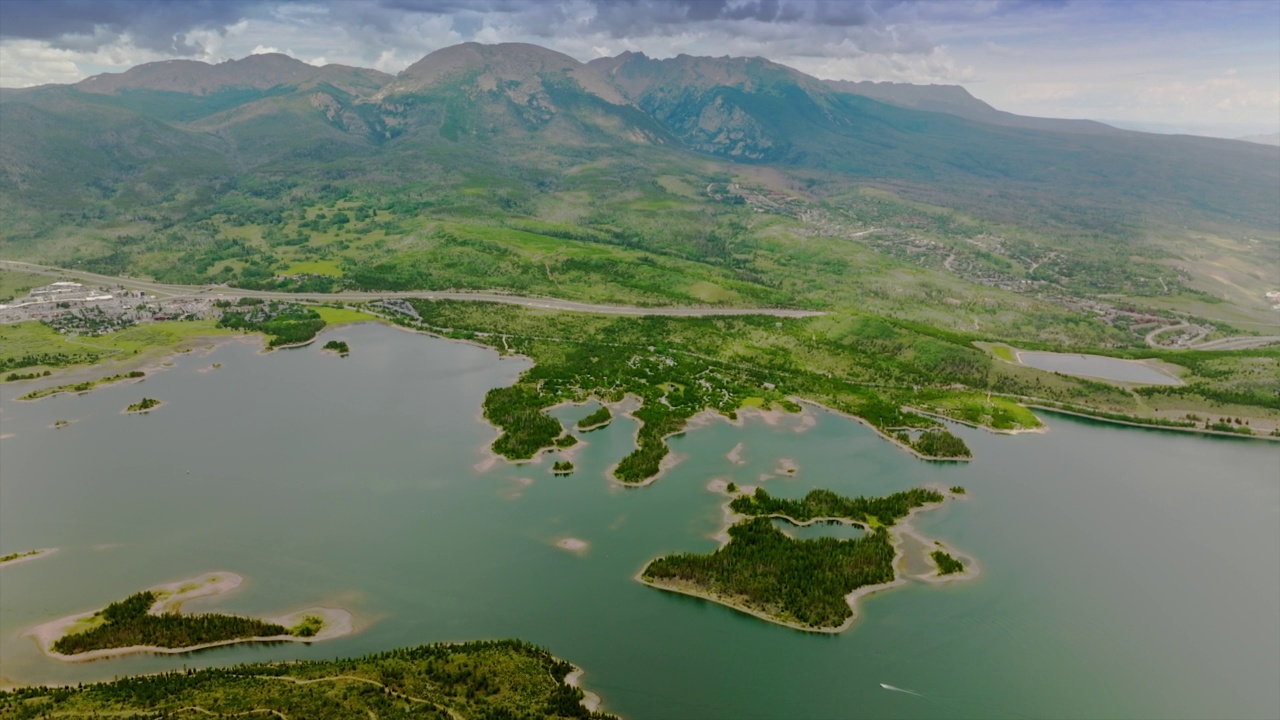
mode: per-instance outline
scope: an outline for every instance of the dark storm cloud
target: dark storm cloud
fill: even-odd
[[[900,29],[931,6],[905,0],[594,0],[564,4],[547,0],[0,0],[0,39],[40,39],[62,48],[92,50],[127,34],[137,46],[178,55],[197,54],[201,49],[186,38],[193,29],[221,31],[242,19],[267,16],[299,6],[315,6],[359,38],[395,36],[404,33],[406,22],[416,16],[451,17],[454,29],[465,38],[490,21],[513,27],[533,37],[549,38],[597,34],[619,39],[710,30],[761,42],[807,43],[812,47],[856,32],[859,45],[910,52],[930,49],[932,43],[901,42],[911,34],[888,30],[891,21]],[[945,12],[957,9],[949,2],[935,9]],[[991,9],[991,2],[969,7]],[[1017,0],[1003,7],[1017,7]]]
[[[180,36],[194,29],[221,29],[242,19],[255,9],[265,4],[259,0],[0,0],[0,38],[9,39],[16,38],[45,40],[59,47],[87,49],[109,42],[121,34],[129,34],[139,46],[181,54],[196,52],[198,47],[186,43]]]

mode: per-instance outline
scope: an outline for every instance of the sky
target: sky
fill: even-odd
[[[397,72],[429,52],[461,42],[530,42],[585,60],[629,50],[664,59],[678,54],[762,56],[821,78],[961,85],[995,107],[1024,115],[1097,119],[1136,129],[1229,136],[1280,132],[1280,0],[524,0],[0,0],[0,86],[17,87],[76,81],[101,72],[120,72],[140,63],[179,58],[218,62],[263,52],[282,52],[312,64],[339,63]]]

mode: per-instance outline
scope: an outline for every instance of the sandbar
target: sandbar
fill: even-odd
[[[18,557],[0,562],[0,568],[19,564],[36,560],[50,555],[58,551],[58,548],[42,548],[24,553]]]
[[[556,541],[555,546],[561,549],[580,554],[584,554],[589,550],[590,544],[586,541],[578,538],[566,537]]]

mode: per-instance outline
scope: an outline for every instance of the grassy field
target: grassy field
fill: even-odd
[[[0,270],[0,304],[16,297],[22,297],[32,288],[48,284],[55,279],[43,275],[9,270]]]
[[[338,325],[346,323],[367,322],[386,322],[380,318],[361,311],[345,308],[337,308],[325,306],[313,306],[320,316],[328,326]]]
[[[168,321],[138,325],[116,333],[92,337],[74,337],[61,334],[38,322],[27,322],[0,326],[0,363],[31,355],[46,355],[84,358],[91,357],[100,362],[117,362],[151,358],[196,344],[205,339],[213,339],[234,335],[234,331],[216,327],[216,320]],[[23,372],[61,367],[54,364],[39,364],[25,367]],[[77,366],[84,362],[72,362]]]

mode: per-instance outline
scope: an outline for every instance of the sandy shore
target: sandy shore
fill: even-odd
[[[0,562],[0,568],[7,567],[32,561],[51,555],[59,550],[57,548],[44,548],[35,550],[16,558],[2,562]]]
[[[739,441],[726,455],[726,459],[731,463],[735,465],[745,465],[746,461],[743,456],[743,453],[745,449],[745,443]]]
[[[978,575],[978,565],[973,558],[948,547],[944,548],[915,530],[912,522],[917,514],[937,509],[944,506],[947,500],[961,497],[942,487],[931,487],[945,496],[943,502],[913,508],[906,516],[888,528],[895,554],[893,562],[894,579],[886,583],[859,587],[844,597],[851,611],[850,617],[837,627],[811,627],[779,618],[746,604],[745,598],[729,597],[705,590],[688,582],[654,581],[643,578],[643,567],[634,577],[638,582],[663,590],[705,599],[776,624],[804,631],[829,634],[842,632],[850,628],[860,616],[858,602],[860,598],[909,583],[909,578],[934,583],[945,583],[971,579]],[[723,527],[713,536],[723,548],[731,539],[728,533],[729,528],[748,517],[733,511],[730,506],[732,499],[742,494],[753,494],[756,488],[750,486],[739,486],[739,493],[729,493],[727,489],[728,481],[722,478],[713,480],[706,486],[709,491],[725,495],[730,499],[722,505]],[[906,558],[904,538],[908,536],[917,541],[927,550],[925,559],[934,570],[924,574],[906,574],[904,566]],[[935,549],[943,549],[965,565],[964,572],[943,576],[938,574],[936,565],[927,553]],[[870,532],[870,528],[860,522],[838,517],[820,517],[801,522],[782,514],[773,514],[768,517],[784,519],[800,528],[820,522],[836,522],[861,527]]]
[[[581,703],[588,712],[595,712],[599,711],[602,701],[599,695],[582,687],[581,683],[581,679],[585,672],[582,668],[574,666],[574,670],[567,675],[564,679],[565,684],[583,690],[583,698]]]
[[[215,647],[243,643],[274,642],[315,642],[348,635],[353,632],[354,626],[351,613],[340,608],[313,607],[264,620],[287,628],[295,626],[308,616],[317,616],[324,622],[321,631],[310,637],[283,635],[232,639],[179,648],[171,648],[142,645],[104,649],[70,655],[57,652],[52,649],[53,644],[80,622],[94,617],[101,609],[75,614],[37,626],[23,634],[34,639],[41,652],[51,658],[66,662],[83,662],[140,653],[155,654],[182,654]],[[148,612],[153,615],[179,611],[183,603],[196,598],[220,595],[234,590],[243,583],[243,577],[231,572],[214,572],[187,579],[146,588],[160,597]]]

